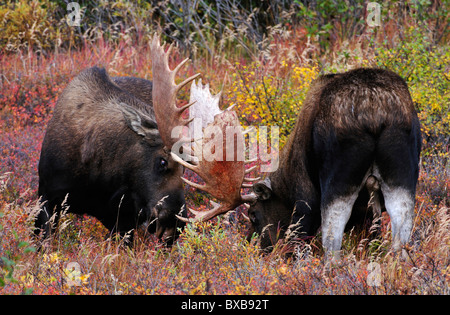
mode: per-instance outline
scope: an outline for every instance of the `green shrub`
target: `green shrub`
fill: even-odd
[[[423,24],[418,27],[408,27],[404,33],[404,39],[392,48],[381,46],[377,47],[375,65],[379,67],[390,69],[404,78],[407,82],[421,122],[425,146],[424,155],[434,154],[449,155],[445,148],[450,141],[450,112],[449,108],[450,100],[450,50],[448,45],[440,46],[434,44],[431,32]]]

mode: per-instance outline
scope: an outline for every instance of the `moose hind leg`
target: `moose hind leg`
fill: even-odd
[[[342,240],[346,225],[351,215],[354,204],[365,181],[369,169],[373,159],[373,153],[375,145],[372,137],[359,133],[357,137],[352,135],[334,142],[330,141],[325,148],[317,148],[322,155],[322,168],[319,175],[321,194],[321,207],[320,205],[322,220],[322,244],[327,254],[332,254],[338,258],[339,254],[335,255],[332,253],[341,250]]]
[[[337,258],[339,257],[339,251],[341,248],[344,231],[351,214],[353,206],[358,196],[359,189],[355,188],[353,193],[335,198],[321,209],[322,215],[322,244],[327,254]]]
[[[415,191],[418,177],[419,165],[420,137],[419,127],[417,126],[410,132],[399,128],[391,127],[386,129],[379,138],[376,156],[376,164],[381,182],[381,192],[385,201],[385,206],[391,220],[392,236],[392,247],[394,251],[400,250],[401,246],[408,242],[413,227],[415,196]]]
[[[402,245],[406,244],[409,240],[413,225],[414,211],[414,194],[402,187],[389,186],[384,183],[381,188],[385,201],[385,205],[391,221],[392,237],[392,247],[394,251],[399,251]]]

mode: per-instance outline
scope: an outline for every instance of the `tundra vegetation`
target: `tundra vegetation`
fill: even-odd
[[[81,8],[80,26],[67,26],[65,1],[36,0],[24,1],[6,1],[0,7],[0,294],[404,294],[450,294],[450,166],[449,162],[450,122],[450,58],[449,1],[382,2],[379,26],[368,27],[366,2],[357,0],[281,1],[248,1],[238,4],[234,1],[197,1],[194,7],[185,1],[79,1]],[[112,77],[131,76],[152,80],[149,40],[154,31],[161,31],[165,40],[176,43],[170,61],[172,67],[188,56],[193,60],[177,74],[181,80],[201,71],[203,83],[209,83],[214,95],[222,90],[221,109],[234,104],[242,126],[279,125],[281,148],[293,128],[311,82],[320,74],[340,72],[363,66],[387,68],[399,74],[407,83],[421,123],[423,140],[412,237],[410,244],[404,247],[407,256],[404,260],[391,253],[391,227],[389,217],[384,212],[380,225],[381,234],[375,238],[354,230],[346,233],[343,240],[341,262],[329,265],[324,261],[320,234],[296,246],[279,241],[270,253],[262,255],[256,237],[246,237],[249,226],[242,216],[247,210],[242,206],[235,213],[206,222],[188,223],[172,247],[167,247],[145,231],[139,231],[132,248],[123,245],[124,240],[113,235],[97,220],[91,217],[63,213],[53,234],[42,245],[31,236],[38,207],[38,160],[45,130],[59,95],[69,82],[84,69],[95,65],[105,67]],[[209,207],[209,196],[186,184],[185,193],[187,205],[196,210]],[[188,89],[179,91],[178,98],[185,103],[190,99]],[[193,183],[201,181],[196,175],[187,170],[185,176]]]

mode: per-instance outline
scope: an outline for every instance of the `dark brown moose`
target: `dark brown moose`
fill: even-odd
[[[180,229],[184,226],[187,219],[182,181],[195,185],[182,177],[184,166],[188,166],[204,178],[205,184],[197,187],[205,190],[222,203],[211,202],[214,208],[201,214],[202,219],[208,219],[231,210],[245,202],[254,202],[255,194],[241,196],[240,190],[254,179],[243,177],[252,169],[245,170],[245,160],[184,161],[181,157],[196,153],[187,146],[194,139],[183,136],[183,129],[193,120],[183,118],[184,111],[195,104],[195,112],[204,113],[211,118],[207,126],[223,134],[227,128],[233,128],[238,139],[243,139],[243,133],[235,112],[228,110],[222,111],[217,108],[218,96],[212,97],[207,86],[192,84],[191,91],[192,102],[181,107],[177,106],[177,92],[195,79],[199,74],[190,77],[178,84],[174,83],[176,75],[188,59],[181,62],[172,71],[169,67],[169,57],[172,45],[165,51],[164,45],[160,45],[159,37],[155,35],[151,42],[153,82],[133,77],[110,78],[104,70],[95,67],[85,70],[71,81],[59,98],[44,138],[39,165],[39,193],[43,204],[35,222],[36,232],[48,235],[63,208],[74,213],[85,213],[96,217],[110,230],[123,234],[138,227],[147,225],[148,230],[170,244],[176,238]],[[236,142],[223,139],[224,146],[234,146]],[[206,137],[199,142],[211,140]],[[215,112],[209,110],[216,105]]]
[[[183,61],[174,71],[169,70],[167,54],[159,43],[159,39],[156,35],[150,44],[154,78],[153,82],[137,78],[110,78],[105,70],[96,67],[85,70],[72,80],[60,96],[54,110],[54,115],[49,123],[43,142],[39,165],[39,190],[42,206],[35,223],[37,234],[42,230],[46,236],[52,229],[49,223],[53,215],[57,220],[63,206],[73,213],[85,213],[95,216],[110,230],[123,234],[146,223],[149,231],[169,242],[177,237],[177,228],[185,226],[175,215],[186,216],[183,186],[181,179],[184,170],[171,156],[170,151],[173,140],[167,137],[173,126],[186,124],[181,118],[182,109],[176,108],[176,93],[199,75],[192,76],[177,86],[174,81],[176,73],[187,60]],[[161,119],[161,113],[172,120]]]
[[[339,252],[345,227],[363,223],[365,218],[380,218],[382,209],[386,209],[391,219],[394,250],[399,250],[409,239],[413,224],[415,192],[418,175],[421,144],[420,124],[406,84],[399,76],[392,72],[380,69],[357,69],[345,73],[325,75],[314,81],[305,100],[295,127],[280,155],[279,168],[263,180],[253,184],[253,193],[240,199],[251,204],[248,214],[252,227],[249,235],[255,232],[261,235],[261,247],[266,248],[274,244],[288,229],[298,238],[313,236],[321,226],[323,246],[328,253]],[[211,210],[207,212],[194,212],[197,220],[207,219],[224,212]],[[235,187],[240,188],[237,182]]]
[[[322,76],[313,82],[294,129],[281,153],[279,169],[268,176],[265,180],[254,184],[253,188],[258,197],[257,202],[248,210],[254,231],[261,233],[265,226],[270,225],[262,238],[262,246],[270,246],[275,239],[277,229],[286,230],[290,224],[298,237],[314,235],[321,225],[323,247],[330,253],[340,250],[343,235],[346,225],[358,223],[366,216],[372,218],[372,214],[364,213],[369,208],[356,205],[367,205],[372,195],[373,218],[379,217],[384,206],[390,216],[394,250],[399,250],[409,239],[413,224],[416,185],[418,177],[421,142],[420,124],[406,84],[397,74],[379,69],[357,69],[345,73]]]

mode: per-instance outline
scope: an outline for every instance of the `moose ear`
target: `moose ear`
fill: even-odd
[[[158,131],[156,122],[149,117],[130,106],[124,103],[120,103],[120,108],[124,116],[126,123],[128,127],[139,135],[156,141],[159,136],[159,131]]]
[[[263,180],[255,183],[252,188],[254,192],[259,200],[266,200],[270,198],[272,193],[271,184],[271,182],[269,178],[267,178]]]

